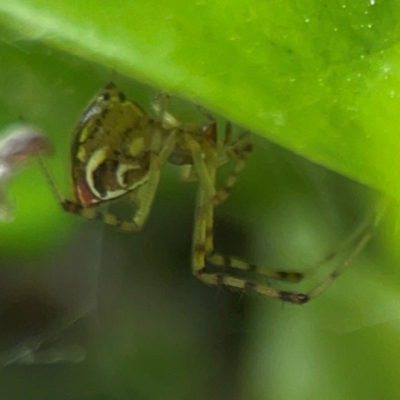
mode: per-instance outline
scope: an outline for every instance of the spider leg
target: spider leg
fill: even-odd
[[[272,268],[262,267],[252,263],[250,263],[240,258],[219,253],[213,253],[207,256],[207,261],[213,265],[220,267],[224,270],[230,270],[236,272],[243,271],[243,273],[248,273],[260,278],[268,278],[280,281],[295,283],[299,282],[304,278],[304,274],[299,272],[277,270]]]
[[[249,132],[242,132],[235,141],[231,142],[231,125],[229,121],[226,125],[224,143],[219,152],[218,166],[222,165],[234,159],[234,165],[221,189],[218,189],[212,199],[213,205],[218,205],[227,199],[240,174],[243,170],[252,151],[252,145],[250,141],[250,136]],[[208,178],[203,167],[202,156],[199,146],[192,140],[194,142],[193,146],[196,150],[197,160],[193,156],[194,166],[186,166],[181,169],[181,180],[185,182],[192,182],[197,180],[196,171],[202,173],[207,182]],[[213,121],[212,116],[208,114],[202,109],[200,110]],[[209,181],[206,186],[211,187],[211,185]]]
[[[253,147],[250,141],[250,136],[249,132],[244,132],[233,142],[231,142],[231,125],[228,121],[226,125],[224,143],[222,151],[224,155],[222,163],[228,162],[230,160],[235,160],[234,165],[221,189],[218,190],[212,200],[214,205],[218,205],[227,199],[240,174],[243,170],[252,151]]]
[[[204,174],[199,175],[199,188],[198,188],[194,222],[192,257],[192,267],[194,275],[205,283],[209,283],[207,277],[205,260],[207,256],[213,252],[213,215],[214,208],[211,200],[213,195],[207,186],[215,184],[216,166],[204,163],[207,176],[207,179],[204,179]]]
[[[357,256],[365,247],[372,237],[375,229],[379,224],[386,212],[389,202],[388,198],[383,198],[377,206],[375,211],[364,220],[338,249],[330,253],[322,260],[313,267],[314,270],[323,264],[337,257],[344,248],[349,247],[352,249],[347,256],[344,261],[339,264],[324,280],[305,293],[301,293],[293,291],[279,291],[279,298],[284,301],[296,304],[303,304],[315,298],[331,286],[332,283],[348,269],[353,261]],[[257,292],[268,295],[264,288],[257,284],[253,289]],[[215,257],[213,254],[210,258]]]
[[[335,258],[346,248],[352,248],[347,257],[332,271],[328,275],[324,280],[309,291],[306,295],[310,300],[316,297],[330,287],[334,281],[348,269],[353,261],[369,242],[373,235],[374,231],[379,224],[386,213],[390,200],[384,196],[379,203],[373,213],[367,216],[348,238],[347,240],[340,245],[337,249],[330,253],[319,262],[313,266],[312,271]]]
[[[166,132],[162,132],[162,135],[168,134],[168,136],[163,145],[161,150],[159,154],[159,160],[160,166],[161,166],[166,163],[173,150],[176,143],[177,135],[177,130],[173,129]]]
[[[232,125],[230,121],[227,121],[225,128],[224,135],[224,139],[223,143],[225,146],[230,144],[231,142],[232,144]]]
[[[187,145],[190,149],[192,154],[193,164],[197,174],[199,180],[203,188],[207,193],[208,197],[210,200],[214,197],[216,193],[215,188],[215,179],[211,178],[207,163],[204,158],[204,151],[198,142],[192,138],[189,134],[185,134],[185,140]]]
[[[158,92],[154,97],[151,104],[154,111],[163,128],[165,129],[169,129],[177,127],[182,124],[167,111],[170,98],[168,94],[164,92]]]
[[[214,117],[207,109],[200,105],[196,105],[197,110],[204,116],[212,123],[216,123],[216,119]]]
[[[246,271],[249,273],[257,273],[257,266],[249,263],[238,258],[224,255],[214,252],[214,207],[207,207],[206,216],[205,248],[206,250],[206,260],[213,265],[225,269],[229,268],[235,271]],[[295,272],[275,271],[277,270],[263,268],[261,273],[260,271],[257,275],[271,278],[277,280],[292,282],[297,282],[301,280],[303,276],[302,274]],[[217,167],[214,165],[209,165],[208,169],[211,181],[215,184],[216,178],[216,171]]]
[[[345,272],[355,258],[365,247],[373,235],[373,231],[382,219],[387,209],[388,200],[384,199],[375,212],[364,221],[350,236],[345,242],[334,251],[330,253],[311,269],[316,269],[325,263],[332,260],[338,256],[344,248],[348,247],[352,249],[344,261],[336,268],[319,284],[305,293],[294,291],[279,290],[265,283],[260,283],[265,277],[294,283],[300,281],[304,275],[300,273],[280,271],[269,269],[260,269],[255,265],[236,258],[213,252],[213,211],[214,207],[207,188],[208,182],[215,185],[215,176],[216,166],[207,162],[206,166],[208,177],[205,184],[203,180],[203,175],[199,175],[199,188],[195,216],[195,222],[193,238],[193,272],[195,276],[206,284],[215,285],[225,285],[235,289],[247,291],[251,290],[269,297],[296,304],[303,304],[316,297],[330,286],[335,279]],[[211,268],[206,262],[211,264]]]
[[[189,183],[190,182],[195,182],[198,180],[195,169],[192,165],[184,165],[180,167],[180,180],[183,182]]]
[[[251,290],[269,297],[301,304],[309,300],[302,294],[294,294],[278,290],[267,284],[261,284],[257,283],[252,279],[245,278],[225,269],[221,269],[220,271],[210,270],[206,263],[210,258],[212,247],[210,249],[211,236],[207,233],[211,232],[210,222],[213,213],[212,211],[213,207],[212,203],[207,195],[207,191],[200,185],[199,189],[195,214],[195,221],[193,235],[192,264],[193,274],[204,283],[210,285],[224,285],[236,289],[246,291]],[[232,271],[235,267],[235,263],[230,264]]]
[[[133,218],[133,223],[137,229],[134,230],[140,230],[146,221],[151,209],[158,186],[160,177],[160,167],[161,169],[160,159],[161,133],[160,131],[156,131],[153,138],[150,153],[150,165],[147,183],[138,188],[138,196],[137,196],[139,207],[136,211]]]
[[[270,297],[298,303],[304,302],[304,295],[300,294],[293,294],[289,300],[287,293],[276,289],[267,284],[259,284],[252,279],[237,275],[238,270],[242,271],[249,271],[250,264],[240,261],[232,257],[221,256],[213,253],[213,219],[214,207],[207,186],[209,184],[202,181],[203,176],[199,177],[199,188],[197,198],[193,236],[192,261],[193,274],[204,283],[211,285],[225,285],[235,289],[246,290],[252,290]],[[301,278],[301,274],[286,272],[278,272],[274,271],[269,274],[278,279],[296,281]],[[206,164],[208,176],[207,182],[215,183],[216,164],[210,163]],[[211,262],[216,269],[212,270],[206,265],[206,261]],[[218,263],[221,259],[227,261],[228,265]],[[221,265],[226,268],[220,269]]]
[[[137,199],[139,204],[139,207],[134,215],[133,222],[139,231],[146,221],[151,209],[158,186],[160,177],[160,171],[161,165],[165,163],[174,148],[176,139],[176,131],[171,131],[168,137],[162,146],[162,136],[165,132],[158,130],[154,134],[151,147],[150,166],[147,184],[139,186]]]

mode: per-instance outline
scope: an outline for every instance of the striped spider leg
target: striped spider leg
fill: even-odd
[[[339,245],[336,249],[329,253],[311,268],[308,272],[311,272],[319,268],[325,264],[333,260],[342,253],[347,251],[347,254],[342,262],[337,265],[325,278],[324,280],[309,290],[306,296],[308,300],[313,299],[332,285],[332,283],[348,269],[353,261],[357,256],[366,246],[373,236],[375,230],[385,215],[390,204],[390,200],[387,196],[382,196],[375,206],[372,212],[367,215],[348,237],[344,242]],[[296,293],[285,293],[290,298],[294,297],[296,300]]]
[[[364,248],[372,237],[375,229],[385,214],[389,203],[388,198],[382,198],[374,211],[369,215],[362,222],[342,244],[307,271],[307,274],[315,270],[339,256],[343,251],[347,251],[344,261],[340,263],[319,283],[306,292],[287,291],[279,290],[268,284],[260,283],[263,276],[278,280],[297,283],[306,275],[301,273],[280,271],[272,269],[268,270],[234,257],[218,254],[213,251],[213,206],[218,203],[215,196],[210,199],[206,185],[200,180],[196,207],[193,246],[193,268],[195,276],[205,283],[212,285],[223,285],[243,291],[253,291],[272,298],[295,304],[303,304],[315,298],[324,291],[341,275],[348,269],[351,263]],[[210,179],[214,181],[217,163],[209,162],[207,166]],[[230,182],[234,182],[236,175],[234,167],[232,177],[228,177],[225,187],[231,188]],[[223,188],[220,195],[222,199],[229,194],[223,194]]]
[[[227,268],[234,273],[258,272],[258,276],[290,282],[298,282],[304,276],[300,273],[263,268],[258,268],[254,265],[234,257],[222,255],[214,252],[213,240],[214,207],[227,199],[239,175],[243,170],[252,149],[249,132],[243,132],[233,141],[231,137],[231,126],[229,122],[226,125],[224,142],[220,144],[217,140],[217,125],[215,120],[206,114],[210,122],[202,125],[183,125],[175,127],[175,146],[168,160],[171,164],[180,165],[183,169],[181,176],[186,181],[198,180],[198,189],[193,236],[192,265],[194,275],[203,282],[209,284],[222,284],[243,290],[243,284],[239,285],[232,284],[232,279],[226,274]],[[231,161],[234,163],[232,169],[221,189],[216,189],[216,172],[220,166]],[[206,264],[210,264],[218,269],[218,273],[210,273]],[[243,282],[250,283],[246,278],[238,278]]]
[[[301,273],[262,268],[256,266],[238,258],[215,253],[213,244],[214,222],[214,207],[227,199],[239,175],[242,171],[252,150],[249,133],[244,132],[233,142],[231,138],[231,125],[227,123],[223,146],[218,146],[215,140],[215,136],[209,135],[209,141],[198,142],[204,155],[201,161],[203,174],[198,172],[198,166],[194,160],[193,166],[196,170],[199,182],[194,222],[192,250],[192,266],[194,275],[203,282],[210,285],[224,285],[235,289],[244,290],[251,289],[266,296],[278,298],[276,289],[268,285],[264,285],[253,282],[252,278],[245,276],[252,273],[256,281],[263,277],[290,282],[298,282],[304,277]],[[218,167],[231,160],[235,163],[222,188],[218,190],[215,189],[216,183],[216,174]]]
[[[214,252],[213,237],[214,228],[213,223],[214,207],[227,199],[239,175],[243,170],[252,150],[252,146],[248,132],[241,133],[236,140],[232,142],[231,126],[228,121],[225,132],[225,139],[220,147],[215,141],[216,135],[209,135],[209,141],[198,141],[204,154],[203,161],[202,174],[197,173],[199,183],[193,235],[192,266],[194,275],[206,284],[215,285],[223,285],[236,289],[247,291],[254,291],[269,297],[296,304],[303,304],[316,297],[325,290],[341,275],[346,271],[356,257],[365,247],[371,238],[375,229],[385,214],[389,203],[387,198],[382,198],[375,210],[362,221],[344,242],[308,270],[306,275],[338,257],[343,251],[347,251],[344,261],[338,264],[322,281],[305,293],[279,290],[268,284],[259,283],[263,277],[287,282],[296,283],[303,279],[305,274],[297,272],[269,269],[252,264],[238,258],[221,254]],[[218,167],[232,160],[236,162],[222,188],[218,190],[210,190],[215,186],[216,172]],[[184,171],[190,182],[196,174],[196,163]],[[202,110],[211,122],[207,129],[216,129],[216,124],[211,116]]]
[[[181,179],[189,182],[197,180],[199,185],[193,237],[193,255],[192,266],[194,275],[205,283],[215,284],[208,279],[209,275],[205,266],[206,261],[217,267],[223,267],[222,273],[228,267],[235,271],[246,271],[253,270],[255,266],[237,258],[214,253],[213,248],[213,227],[214,207],[227,199],[239,175],[243,170],[252,151],[252,146],[249,132],[243,132],[233,141],[229,121],[226,125],[224,140],[221,144],[217,140],[217,124],[214,118],[206,111],[200,108],[201,111],[209,121],[203,125],[175,124],[175,146],[169,157],[168,162],[182,167]],[[296,272],[278,271],[272,269],[262,268],[258,275],[284,281],[296,282],[302,279],[302,274]],[[216,172],[219,167],[231,161],[235,162],[232,169],[221,189],[216,189]],[[161,109],[165,111],[166,107],[158,107],[158,101],[155,105],[156,112]],[[220,283],[232,286],[227,282],[218,281]]]

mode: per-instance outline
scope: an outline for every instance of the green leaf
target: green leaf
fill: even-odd
[[[260,134],[316,162],[396,197],[400,195],[400,182],[398,175],[400,144],[397,131],[397,111],[400,105],[399,70],[400,2],[396,0],[290,1],[229,0],[184,2],[178,0],[146,1],[107,1],[87,0],[84,4],[59,0],[19,0],[0,4],[1,23],[14,29],[17,33],[13,40],[39,39],[55,47],[99,63],[117,71],[199,103]]]
[[[21,117],[45,130],[55,145],[56,156],[49,164],[57,182],[67,197],[70,135],[84,107],[106,80],[115,79],[128,96],[148,109],[153,90],[136,80],[199,104],[311,160],[400,199],[398,117],[400,102],[400,0],[285,1],[271,0],[123,1],[14,0],[0,2],[0,125],[5,125]],[[241,350],[249,362],[247,392],[255,399],[363,398],[398,397],[398,288],[392,288],[393,271],[399,263],[390,257],[368,260],[360,256],[354,265],[382,269],[347,274],[317,300],[302,308],[275,304],[271,311],[269,299],[261,299],[246,331],[247,348]],[[159,200],[152,215],[153,231],[126,238],[125,248],[120,235],[87,250],[99,258],[90,267],[103,268],[108,256],[105,244],[117,243],[127,265],[127,276],[135,275],[134,300],[123,292],[124,313],[118,300],[115,320],[106,318],[112,343],[103,349],[103,341],[96,350],[112,355],[105,365],[106,376],[117,376],[116,386],[135,389],[142,386],[164,398],[167,388],[176,398],[183,381],[190,392],[195,381],[202,390],[232,384],[209,375],[223,376],[218,361],[228,344],[219,342],[212,349],[212,372],[207,354],[211,329],[198,349],[187,342],[201,333],[200,325],[210,318],[210,311],[195,294],[175,298],[180,286],[197,287],[189,273],[184,285],[154,271],[154,264],[162,264],[163,274],[176,268],[174,246],[185,261],[183,244],[174,242],[189,224],[178,219],[191,214],[193,189],[181,188],[171,180],[160,188]],[[362,213],[358,197],[368,197],[365,191],[284,151],[256,140],[255,153],[235,189],[235,195],[217,211],[217,218],[226,213],[229,220],[242,218],[256,227],[256,256],[294,269],[315,260],[348,232]],[[1,256],[28,257],[63,246],[78,218],[62,213],[39,171],[31,168],[16,178],[10,189],[10,198],[16,202],[17,214],[14,224],[0,225]],[[149,258],[150,279],[141,279],[142,254]],[[154,350],[153,335],[156,330],[169,344],[157,340],[160,350]],[[70,390],[87,385],[85,373],[81,373],[83,385],[72,385],[62,377]],[[189,314],[192,319],[187,332],[181,317]],[[210,288],[214,309],[222,306]],[[394,234],[381,241],[397,243]],[[172,325],[168,334],[160,320]],[[131,284],[128,280],[116,285],[117,289]],[[94,371],[97,378],[103,382],[103,372]],[[154,383],[165,377],[164,388]],[[160,231],[154,230],[155,224],[165,224]],[[189,269],[189,259],[179,272]],[[76,260],[73,253],[67,261],[71,264]],[[156,311],[152,304],[165,305]],[[146,320],[150,328],[140,329]]]

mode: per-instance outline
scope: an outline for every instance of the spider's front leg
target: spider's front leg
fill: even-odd
[[[160,169],[167,161],[174,148],[176,140],[176,131],[174,130],[167,131],[163,129],[159,128],[154,131],[151,144],[150,153],[150,163],[147,182],[138,188],[134,194],[136,203],[138,206],[133,218],[133,223],[134,229],[130,230],[141,230],[145,223],[150,212],[158,186],[160,178]]]
[[[290,303],[303,304],[317,297],[331,286],[334,281],[346,271],[354,260],[363,250],[373,236],[374,231],[386,213],[389,202],[388,198],[383,198],[376,208],[354,231],[347,240],[334,251],[330,253],[312,268],[309,272],[337,258],[344,251],[348,252],[345,258],[320,282],[306,292],[288,291],[278,290],[267,284],[258,283],[264,277],[295,283],[303,278],[303,274],[295,272],[287,272],[261,268],[237,258],[215,253],[207,253],[207,246],[194,246],[198,260],[201,256],[215,267],[220,267],[220,272],[209,272],[205,263],[197,263],[198,271],[197,277],[206,283],[215,285],[220,284],[243,290],[249,290]],[[210,206],[209,202],[205,202],[203,210],[198,209],[195,221],[201,221]],[[204,236],[206,239],[213,230],[208,227]],[[202,240],[198,235],[197,244]],[[195,229],[195,233],[200,231]]]

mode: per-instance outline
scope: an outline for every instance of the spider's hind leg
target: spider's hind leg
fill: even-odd
[[[288,294],[288,292],[278,290],[267,284],[257,283],[266,277],[293,282],[299,281],[302,277],[301,273],[293,272],[285,272],[269,270],[265,272],[258,272],[258,268],[253,265],[232,257],[228,257],[220,254],[214,253],[213,244],[214,225],[213,220],[214,210],[214,206],[211,200],[213,197],[207,188],[208,182],[215,184],[215,176],[216,166],[211,163],[207,163],[206,168],[208,174],[208,178],[205,182],[203,174],[199,176],[199,187],[195,215],[193,238],[192,261],[193,274],[204,283],[212,285],[225,285],[234,289],[245,290],[251,290],[273,298],[289,301],[300,304],[305,302],[305,296],[301,294]],[[207,264],[211,264],[212,268]]]
[[[385,214],[389,200],[384,199],[374,212],[361,224],[345,242],[334,251],[330,253],[312,269],[316,269],[329,261],[333,261],[344,250],[351,249],[343,261],[332,271],[326,277],[323,281],[306,292],[290,291],[276,289],[267,282],[265,284],[265,278],[295,283],[299,281],[305,276],[301,273],[262,268],[239,259],[214,252],[213,245],[213,211],[214,207],[201,181],[200,183],[195,218],[193,253],[193,272],[195,276],[206,284],[215,285],[223,285],[244,291],[253,291],[269,297],[296,304],[303,304],[315,298],[324,291],[340,276],[347,270],[355,258],[365,247],[373,235],[373,232]],[[210,179],[215,182],[213,173]]]
[[[374,232],[386,213],[390,201],[387,197],[383,197],[377,205],[374,211],[368,215],[344,242],[333,251],[331,252],[313,267],[312,271],[335,259],[344,251],[350,248],[348,254],[322,281],[307,292],[307,296],[310,300],[315,298],[330,287],[334,281],[346,271],[354,260],[364,249],[373,236]]]

